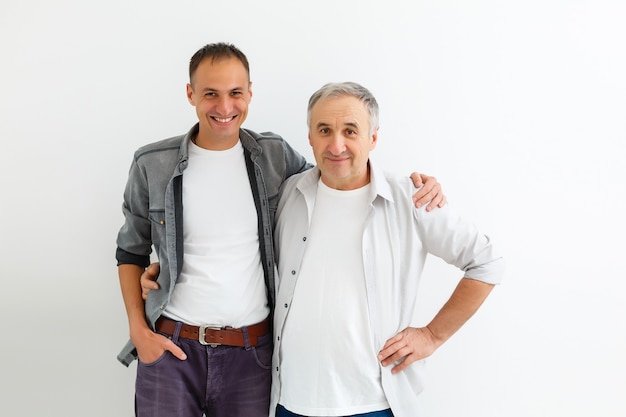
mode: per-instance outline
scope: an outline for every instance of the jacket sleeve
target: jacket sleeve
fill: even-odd
[[[304,157],[292,148],[287,142],[283,140],[284,151],[285,155],[286,166],[285,179],[295,174],[306,171],[312,168],[314,165],[306,161]]]
[[[149,216],[149,203],[147,179],[145,173],[139,165],[135,156],[129,171],[129,175],[124,194],[124,198],[122,209],[125,219],[124,223],[119,232],[117,238],[117,248],[116,253],[117,265],[126,264],[133,264],[146,267],[150,264],[150,254],[152,250],[151,237],[151,226]]]

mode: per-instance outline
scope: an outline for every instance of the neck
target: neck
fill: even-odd
[[[192,142],[198,146],[205,149],[209,150],[213,150],[217,151],[230,149],[236,145],[239,141],[239,137],[227,138],[218,138],[206,136],[202,135],[200,131],[198,134],[192,138]]]

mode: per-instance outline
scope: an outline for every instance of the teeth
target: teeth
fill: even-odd
[[[232,117],[227,118],[221,119],[223,118],[214,117],[215,120],[219,122],[224,123],[231,121],[234,118]]]

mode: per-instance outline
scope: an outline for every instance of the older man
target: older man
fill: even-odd
[[[490,240],[469,222],[456,215],[449,206],[430,212],[415,208],[411,203],[412,185],[410,181],[385,174],[372,164],[368,156],[378,141],[378,106],[374,97],[366,88],[354,83],[332,83],[324,86],[310,97],[308,111],[309,139],[317,164],[311,171],[292,176],[284,184],[277,210],[274,242],[280,280],[274,320],[274,344],[271,415],[282,416],[378,416],[415,417],[418,395],[422,389],[421,362],[453,335],[475,312],[502,277],[503,261],[493,248]],[[426,327],[414,327],[413,320],[420,277],[428,253],[437,256],[463,270],[464,276],[446,304]]]

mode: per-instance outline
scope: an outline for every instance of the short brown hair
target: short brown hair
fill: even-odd
[[[193,84],[193,77],[198,67],[203,60],[210,59],[214,62],[220,60],[230,58],[236,58],[242,63],[248,75],[248,82],[250,79],[250,73],[248,60],[244,53],[232,44],[221,42],[215,43],[208,44],[199,49],[191,58],[189,65],[189,75],[190,83]]]

